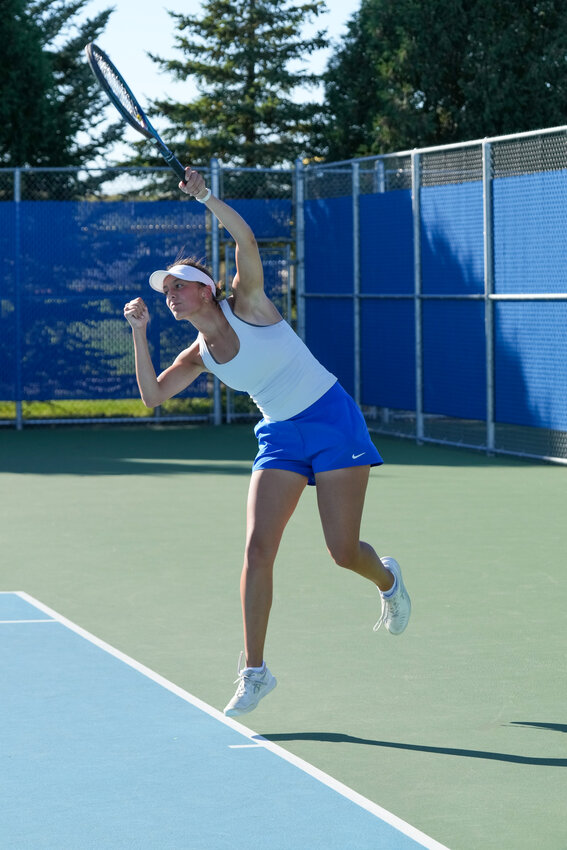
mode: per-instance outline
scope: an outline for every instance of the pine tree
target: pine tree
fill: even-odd
[[[77,22],[77,17],[89,0],[5,0],[11,7],[0,18],[0,162],[5,166],[65,167],[90,165],[97,156],[104,158],[113,142],[121,136],[123,129],[120,120],[110,126],[101,115],[107,100],[93,76],[84,57],[84,45],[102,34],[112,10],[104,11],[83,22]]]
[[[29,14],[38,20],[43,35],[42,44],[44,52],[49,60],[53,77],[53,83],[49,97],[57,132],[51,141],[49,156],[51,165],[79,166],[92,163],[97,156],[106,159],[111,145],[123,135],[123,125],[120,119],[109,125],[103,114],[108,103],[107,97],[95,79],[85,59],[84,48],[87,43],[97,40],[106,26],[113,10],[109,9],[83,21],[78,21],[78,16],[88,5],[89,0],[28,0]]]
[[[6,5],[0,19],[0,163],[5,167],[23,165],[33,161],[38,149],[38,129],[51,136],[53,132],[52,122],[47,97],[53,82],[49,63],[42,50],[40,29],[36,21],[27,15],[27,0],[5,0]]]
[[[199,96],[191,103],[176,103],[170,99],[155,101],[152,109],[169,120],[170,128],[164,135],[182,161],[205,165],[213,155],[227,164],[251,167],[288,164],[310,150],[309,141],[320,118],[320,104],[292,100],[296,88],[314,86],[320,79],[301,67],[301,60],[327,45],[323,31],[306,40],[299,35],[302,26],[326,10],[323,0],[314,0],[298,5],[287,0],[206,0],[199,16],[170,13],[177,25],[176,45],[183,57],[179,59],[165,59],[152,55],[153,60],[180,81],[191,79],[197,83]],[[148,144],[140,143],[137,164],[155,162]]]
[[[328,159],[338,159],[512,133],[564,124],[567,104],[567,8],[562,0],[438,0],[434,3],[424,3],[419,0],[362,0],[360,9],[351,19],[342,43],[335,52],[326,72],[326,117],[324,140]]]

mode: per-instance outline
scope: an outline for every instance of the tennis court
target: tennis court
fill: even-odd
[[[242,639],[238,593],[248,476],[256,444],[250,426],[228,426],[4,431],[0,442],[3,564],[0,585],[3,799],[0,846],[12,848],[206,848],[262,846],[278,848],[425,847],[564,850],[567,844],[564,810],[567,788],[564,586],[565,469],[559,467],[377,437],[386,465],[371,473],[362,536],[401,561],[414,607],[411,625],[401,638],[371,631],[380,609],[376,593],[360,579],[333,566],[325,551],[312,488],[305,493],[285,535],[276,566],[275,596],[266,657],[280,684],[241,725],[220,716],[230,695]]]

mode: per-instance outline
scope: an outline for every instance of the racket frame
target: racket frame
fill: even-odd
[[[181,181],[185,182],[185,168],[163,141],[149,120],[145,112],[134,95],[121,74],[105,52],[94,43],[88,43],[85,48],[87,59],[92,72],[112,103],[127,123],[145,137],[154,141],[157,145],[162,156],[168,165]],[[139,121],[126,109],[108,81],[99,64],[99,57],[107,65],[127,94],[136,110]]]

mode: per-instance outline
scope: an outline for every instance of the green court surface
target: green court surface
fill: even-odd
[[[362,537],[400,561],[414,608],[409,628],[400,638],[371,630],[379,614],[378,594],[371,585],[331,564],[323,543],[313,488],[307,488],[280,548],[266,660],[279,681],[278,687],[243,724],[311,763],[453,850],[565,850],[567,846],[567,711],[565,603],[567,480],[565,468],[375,437],[386,464],[371,473]],[[0,489],[2,506],[0,590],[26,592],[212,706],[222,709],[233,693],[237,659],[242,643],[238,587],[244,537],[245,500],[255,444],[251,425],[213,427],[5,430],[0,435]]]

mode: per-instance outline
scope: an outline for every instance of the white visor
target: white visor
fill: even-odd
[[[190,265],[184,264],[177,264],[166,270],[159,270],[152,273],[149,279],[150,286],[155,290],[163,293],[163,287],[164,281],[169,275],[186,281],[195,281],[207,285],[211,290],[215,297],[217,293],[216,285],[211,277],[206,273]]]

